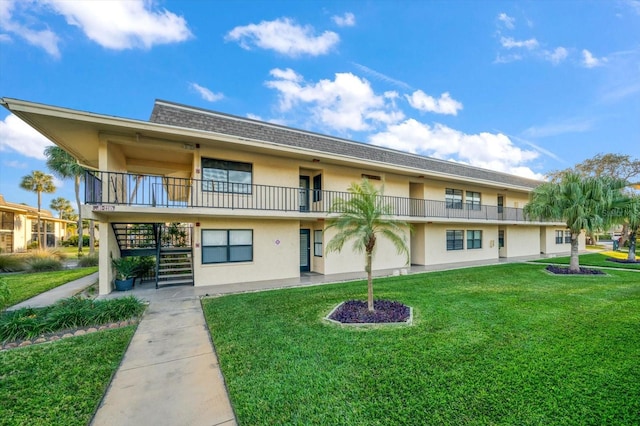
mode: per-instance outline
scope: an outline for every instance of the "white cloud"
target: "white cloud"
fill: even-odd
[[[304,26],[299,25],[289,18],[281,18],[273,21],[262,21],[261,23],[235,27],[225,36],[225,40],[238,42],[242,48],[249,50],[254,46],[264,49],[269,49],[288,56],[294,57],[302,55],[316,56],[328,53],[340,40],[339,35],[328,30],[316,37],[314,28],[310,25]]]
[[[43,152],[46,146],[53,145],[50,141],[30,126],[15,115],[9,114],[4,120],[0,120],[0,151],[13,151],[25,156],[41,160],[46,159]]]
[[[503,12],[498,15],[498,20],[502,22],[504,26],[508,29],[514,29],[515,27],[515,18],[509,16],[505,13]]]
[[[211,91],[211,90],[196,83],[189,83],[189,87],[196,92],[205,100],[209,102],[214,102],[223,99],[224,95],[221,93],[215,93]]]
[[[26,3],[15,2],[10,0],[0,0],[0,28],[10,34],[3,34],[1,38],[4,43],[11,40],[10,33],[23,39],[28,43],[34,46],[44,49],[47,53],[55,58],[60,58],[59,43],[60,39],[54,32],[47,28],[39,29],[34,29],[31,27],[37,23],[30,22],[29,26],[18,21],[14,16],[14,6],[19,6],[18,14],[21,14],[29,5]]]
[[[495,58],[494,63],[508,63],[516,61],[521,60],[523,59],[522,55],[518,54],[513,54],[505,55],[497,54],[496,59]]]
[[[369,139],[372,144],[442,159],[447,159],[501,172],[510,173],[529,178],[542,179],[542,175],[534,172],[523,164],[536,158],[540,155],[535,151],[524,150],[513,144],[509,137],[501,133],[495,134],[484,132],[477,134],[466,134],[441,124],[429,125],[410,118],[398,124],[388,126],[386,131],[372,135]]]
[[[331,18],[334,22],[337,25],[341,27],[347,27],[354,26],[356,23],[355,16],[352,12],[348,12],[341,16],[336,15]]]
[[[279,91],[279,106],[281,111],[289,111],[295,106],[300,106],[304,109],[307,116],[311,116],[313,121],[321,125],[341,132],[350,130],[357,131],[369,130],[378,125],[398,122],[404,118],[403,113],[396,108],[393,102],[396,97],[393,92],[388,92],[381,96],[375,94],[369,82],[350,73],[336,73],[334,80],[323,79],[315,83],[306,83],[302,76],[290,69],[274,69],[269,73],[275,79],[265,82],[266,86]]]
[[[143,47],[148,49],[155,45],[179,42],[189,39],[192,35],[184,18],[165,9],[159,10],[152,10],[153,2],[142,0],[117,1],[107,0],[77,1],[57,0],[43,0],[48,4],[58,13],[64,16],[69,24],[79,27],[87,37],[105,48],[119,50]]]
[[[10,161],[3,161],[3,165],[7,167],[19,169],[25,169],[29,166],[26,162],[16,161],[18,160],[14,160]]]
[[[588,50],[583,48],[582,53],[583,57],[583,61],[582,63],[584,67],[588,68],[592,68],[600,66],[607,62],[607,59],[603,57],[604,58],[598,58],[594,57],[592,53]]]
[[[533,38],[526,40],[516,40],[511,37],[501,37],[500,42],[503,47],[508,49],[519,48],[525,48],[531,50],[537,48],[539,44],[537,40]]]
[[[404,95],[412,107],[421,111],[434,112],[434,113],[443,114],[457,115],[458,111],[462,109],[463,104],[451,98],[448,92],[441,94],[440,98],[436,99],[426,94],[421,90],[417,90],[412,95]]]
[[[560,46],[556,48],[553,52],[545,51],[544,54],[545,59],[549,60],[552,64],[556,65],[563,61],[563,60],[567,58],[569,51],[565,48]]]
[[[640,15],[640,0],[624,0],[623,2],[629,7],[637,14]]]

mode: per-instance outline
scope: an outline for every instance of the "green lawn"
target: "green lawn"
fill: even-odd
[[[133,326],[118,329],[98,332],[83,336],[65,339],[52,343],[37,345],[0,352],[0,425],[88,425],[114,373],[135,330]]]
[[[579,260],[580,266],[597,266],[614,268],[618,268],[640,270],[640,263],[632,264],[619,263],[606,260],[609,256],[605,254],[597,253],[593,253],[589,254],[583,254],[579,256]],[[559,257],[537,260],[534,262],[549,264],[549,263],[556,264],[569,264],[569,256],[565,256],[563,257]]]
[[[375,297],[402,301],[414,308],[414,326],[350,328],[325,323],[322,318],[339,302],[353,298],[366,299],[366,282],[359,282],[236,295],[203,300],[204,309],[239,424],[442,425],[514,425],[637,424],[640,420],[640,274],[615,270],[605,277],[552,276],[544,272],[542,265],[512,264],[375,280]]]
[[[32,273],[21,273],[0,275],[0,279],[6,282],[10,291],[8,300],[3,304],[0,303],[0,310],[18,303],[51,289],[57,287],[66,283],[93,273],[97,271],[98,267],[90,267],[59,271]]]

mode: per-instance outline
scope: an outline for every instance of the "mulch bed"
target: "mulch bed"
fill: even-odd
[[[626,259],[610,258],[605,259],[608,261],[619,263],[628,264],[636,264],[640,263],[640,260],[636,260],[634,261]]]
[[[374,312],[368,310],[367,301],[351,300],[343,303],[334,310],[329,317],[329,319],[345,324],[370,324],[401,323],[406,323],[410,318],[410,308],[400,302],[384,300],[374,300]]]
[[[607,275],[602,270],[596,269],[586,268],[580,267],[580,272],[575,272],[571,271],[568,267],[564,267],[553,265],[548,265],[546,268],[547,271],[554,274],[563,275]]]

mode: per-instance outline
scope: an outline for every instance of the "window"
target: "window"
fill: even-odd
[[[364,179],[371,180],[375,180],[380,181],[381,179],[381,177],[376,175],[364,174],[363,174],[360,176]]]
[[[446,244],[447,250],[463,250],[463,230],[446,230]]]
[[[558,244],[563,244],[563,236],[564,232],[560,230],[556,230],[555,233],[555,243]]]
[[[445,196],[446,208],[462,209],[462,190],[453,189],[447,188],[445,192]]]
[[[202,175],[203,179],[202,186],[202,191],[210,191],[231,193],[250,194],[252,191],[252,164],[221,160],[202,158]]]
[[[569,230],[565,230],[564,233],[564,243],[571,243],[571,231]]]
[[[14,230],[14,213],[12,212],[0,212],[1,216],[1,220],[0,229],[7,230]]]
[[[467,249],[481,249],[482,247],[482,231],[480,230],[467,230]]]
[[[322,199],[322,175],[320,174],[313,177],[313,202],[321,201]]]
[[[253,261],[253,230],[202,230],[202,264],[241,262]]]
[[[466,194],[466,202],[469,210],[481,210],[481,195],[479,192],[467,191]]]
[[[323,251],[322,230],[315,230],[314,233],[314,256],[318,257],[322,257],[323,255]]]
[[[504,230],[499,230],[498,235],[498,246],[499,248],[503,248],[504,246]]]

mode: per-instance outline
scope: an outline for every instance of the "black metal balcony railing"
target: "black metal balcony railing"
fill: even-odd
[[[184,208],[202,207],[207,208],[294,212],[305,212],[328,213],[334,200],[339,199],[348,199],[354,195],[347,192],[319,190],[251,184],[228,183],[224,185],[225,192],[213,191],[212,181],[204,180],[108,172],[91,171],[86,174],[85,199],[86,204],[99,205],[103,204],[137,206]],[[521,222],[529,221],[524,214],[523,209],[485,205],[474,205],[460,204],[453,206],[444,201],[440,201],[390,196],[381,196],[381,202],[391,207],[392,215],[409,217],[512,221]]]

